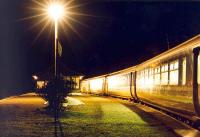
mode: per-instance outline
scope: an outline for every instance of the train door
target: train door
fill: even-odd
[[[135,71],[136,72],[131,72],[130,75],[130,93],[132,97],[132,98],[137,99],[136,86],[136,80],[137,72]]]
[[[193,102],[196,114],[199,116],[200,116],[200,85],[199,87],[200,83],[200,54],[199,56],[200,47],[196,47],[198,48],[193,49]]]
[[[108,87],[107,84],[107,77],[104,77],[103,79],[102,90],[104,95],[107,95],[107,90],[108,92],[107,87]]]
[[[198,116],[199,115],[200,117],[200,53],[199,55],[198,53],[197,63],[197,67],[196,65],[197,69],[197,75],[196,73],[197,77],[197,95],[195,96],[198,96],[198,100],[197,103],[198,101],[198,106],[196,107],[198,107],[196,112]],[[197,52],[199,53],[199,51]]]
[[[134,83],[133,84],[134,81],[133,79],[134,75],[133,77],[134,73],[132,71],[130,74],[130,93],[132,98],[134,98],[133,90],[134,86],[133,87]]]

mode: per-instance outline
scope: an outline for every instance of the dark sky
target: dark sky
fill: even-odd
[[[80,12],[93,15],[98,17],[76,17],[77,20],[87,25],[87,27],[74,22],[73,25],[80,34],[81,38],[73,32],[67,27],[64,29],[59,29],[59,37],[63,47],[63,53],[62,62],[69,68],[73,70],[84,74],[88,76],[97,75],[117,70],[140,63],[168,49],[167,38],[168,36],[169,47],[171,48],[200,33],[200,2],[173,2],[145,1],[141,2],[133,1],[125,1],[119,0],[115,1],[106,0],[100,1],[79,0],[74,3],[88,3],[77,9]],[[31,5],[31,0],[0,0],[0,74],[0,87],[2,94],[13,91],[20,91],[30,89],[31,74],[45,71],[48,68],[53,64],[53,42],[54,33],[49,33],[49,29],[43,32],[35,43],[34,40],[41,29],[41,26],[38,26],[33,29],[28,29],[38,20],[17,21],[21,18],[30,16],[34,13],[26,8]],[[67,30],[67,34],[63,33]]]

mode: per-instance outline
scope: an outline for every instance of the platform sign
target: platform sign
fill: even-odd
[[[58,53],[61,58],[62,55],[62,46],[58,40]]]

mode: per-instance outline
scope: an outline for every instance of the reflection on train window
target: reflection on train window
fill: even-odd
[[[149,77],[149,69],[145,69],[145,76],[144,80],[146,85],[150,84],[148,83]]]
[[[198,73],[197,71],[198,75],[198,84],[200,84],[200,55],[198,55]]]
[[[153,72],[153,68],[150,68],[149,71],[149,80],[148,81],[149,85],[151,85],[152,87],[153,82],[154,78],[153,80],[154,73]]]
[[[178,68],[179,70],[178,60],[171,62],[170,65],[170,69],[169,73],[170,71],[170,75],[169,84],[172,85],[178,85],[178,77],[179,79],[178,74]]]
[[[161,84],[163,85],[167,85],[168,83],[168,64],[165,64],[161,66]]]
[[[160,83],[160,66],[159,66],[155,68],[154,71],[154,81],[155,85],[159,85]]]
[[[183,58],[182,67],[182,85],[185,85],[186,83],[186,57]]]
[[[144,85],[144,71],[140,71],[139,73],[138,80],[138,84],[140,85]]]
[[[154,69],[152,68],[147,68],[143,70],[138,72],[137,75],[137,84],[141,86],[141,88],[149,88],[153,87],[154,77]]]
[[[145,71],[145,76],[144,81],[145,87],[151,87],[153,83],[153,69],[152,68],[149,68],[145,69],[144,73]]]

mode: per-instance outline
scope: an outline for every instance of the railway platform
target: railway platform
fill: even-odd
[[[35,93],[25,94],[26,95],[17,96],[0,100],[0,136],[5,137],[34,137],[38,136],[47,137],[53,137],[59,135],[57,132],[62,132],[61,136],[82,137],[91,137],[98,136],[114,137],[118,136],[129,137],[171,137],[182,136],[195,137],[200,136],[199,131],[188,126],[158,111],[143,105],[115,98],[98,96],[82,94],[75,94],[71,95],[68,99],[68,104],[66,104],[67,110],[61,114],[59,121],[59,128],[55,128],[52,116],[48,114],[42,109],[45,105],[45,101],[39,97]]]

